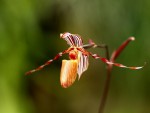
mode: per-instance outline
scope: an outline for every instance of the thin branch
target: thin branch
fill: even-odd
[[[99,112],[97,113],[103,113],[106,103],[107,99],[110,86],[111,76],[111,70],[113,69],[108,67],[110,66],[106,67],[108,68],[107,71],[107,78],[106,79],[104,88],[103,93],[101,99],[99,108]]]
[[[107,99],[110,85],[111,78],[111,74],[112,66],[111,65],[107,65],[107,77],[105,83],[105,85],[103,91],[102,97],[101,97],[99,109],[98,113],[103,113]],[[109,58],[109,53],[108,46],[105,46],[106,52],[106,56],[108,60]]]

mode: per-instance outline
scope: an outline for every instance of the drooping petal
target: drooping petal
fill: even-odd
[[[78,52],[79,55],[78,56],[79,60],[78,58],[78,75],[79,75],[78,79],[80,79],[81,76],[84,71],[86,71],[89,65],[88,59],[89,61],[88,57],[89,59],[89,56],[85,55],[81,52]]]
[[[77,60],[62,60],[62,65],[61,69],[60,78],[61,85],[63,88],[67,88],[73,84],[76,78],[77,74],[78,63]]]
[[[96,54],[92,54],[91,51],[89,54],[95,59],[99,59],[105,63],[109,65],[112,65],[123,68],[128,68],[134,70],[140,69],[144,67],[146,65],[136,67],[132,66],[131,67],[123,65],[124,64],[117,63],[110,61],[107,59],[100,56]]]

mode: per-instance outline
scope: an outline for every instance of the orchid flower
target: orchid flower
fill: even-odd
[[[61,38],[67,41],[67,43],[69,46],[69,48],[57,54],[54,58],[49,60],[44,64],[35,69],[32,70],[26,73],[26,75],[27,75],[40,70],[44,68],[46,66],[50,64],[55,60],[56,60],[64,54],[69,54],[69,60],[62,60],[62,63],[60,75],[60,81],[61,85],[63,88],[67,88],[73,84],[76,79],[77,75],[79,80],[81,76],[88,68],[89,64],[89,56],[93,57],[94,59],[98,59],[105,63],[109,65],[112,65],[117,66],[123,68],[128,68],[133,70],[140,69],[144,66],[136,67],[129,67],[119,63],[115,63],[113,60],[109,60],[106,58],[104,58],[97,54],[94,54],[86,50],[88,48],[94,47],[92,48],[99,47],[91,40],[90,39],[89,44],[84,45],[83,42],[82,37],[77,34],[72,34],[68,32],[65,32],[60,34],[60,38]],[[111,59],[115,59],[118,55],[120,53],[121,49],[123,49],[128,42],[126,42],[122,47],[117,50],[119,51],[115,51],[113,55],[112,54],[113,58]],[[134,40],[133,36],[132,38],[129,39],[129,41]]]

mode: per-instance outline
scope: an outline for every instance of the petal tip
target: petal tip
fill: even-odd
[[[135,39],[135,37],[130,37],[129,39],[132,41],[136,40]]]

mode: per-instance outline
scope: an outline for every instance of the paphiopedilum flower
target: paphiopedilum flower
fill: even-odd
[[[68,32],[66,32],[62,34],[61,32],[60,37],[61,38],[67,41],[67,43],[70,47],[62,52],[58,53],[54,58],[49,60],[44,64],[35,69],[30,71],[26,73],[27,75],[39,70],[40,70],[46,66],[50,64],[55,60],[56,60],[61,56],[64,54],[68,53],[69,55],[69,60],[63,60],[62,63],[60,78],[60,80],[62,87],[66,88],[72,85],[74,82],[78,73],[78,79],[80,79],[81,75],[88,69],[89,63],[89,56],[91,56],[95,59],[99,59],[105,63],[109,65],[112,65],[117,66],[123,68],[127,68],[135,70],[138,69],[140,69],[144,66],[136,67],[129,67],[119,63],[115,63],[114,60],[120,53],[128,43],[132,40],[134,40],[134,37],[130,38],[121,45],[113,54],[111,59],[109,60],[100,56],[101,55],[95,54],[94,54],[86,50],[86,48],[95,47],[99,47],[91,40],[90,39],[89,44],[83,45],[83,41],[81,37],[77,34],[72,34]]]

